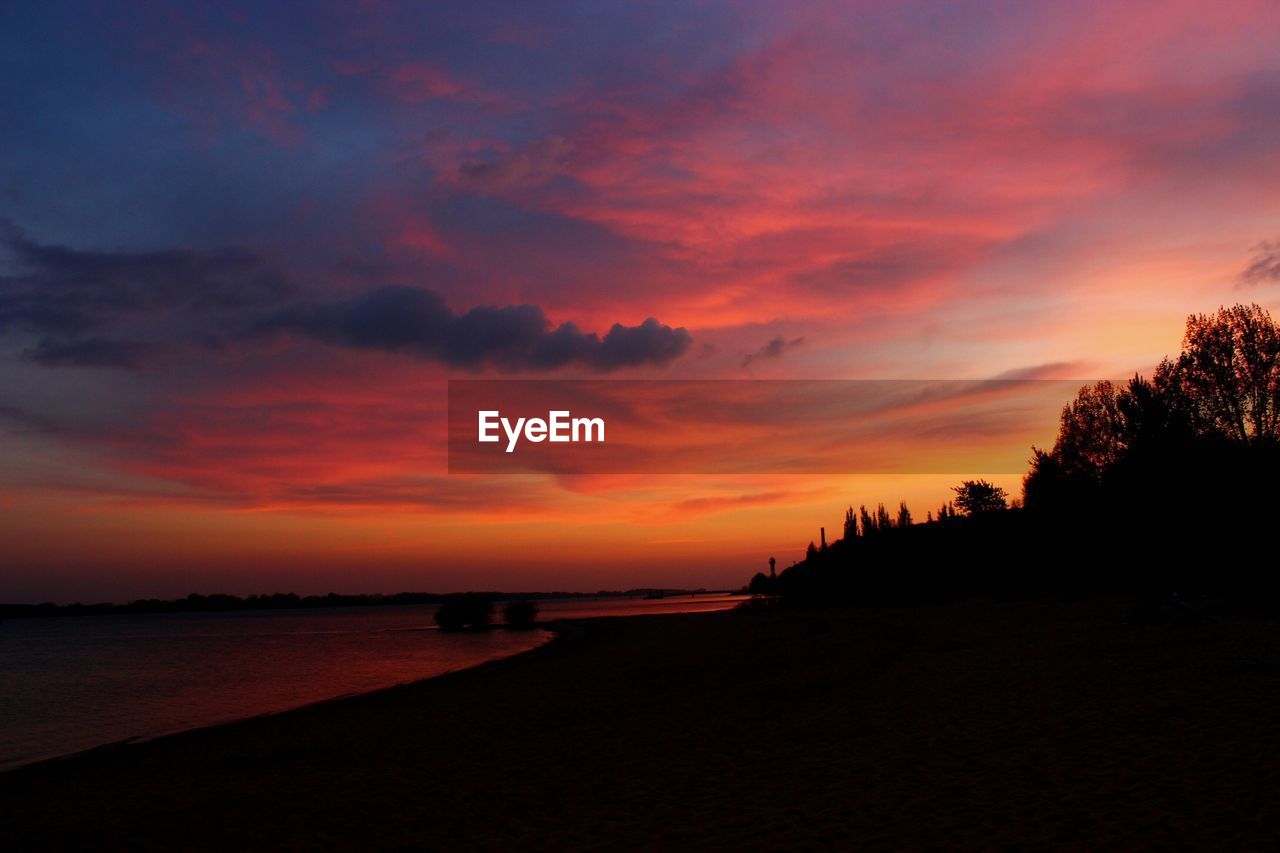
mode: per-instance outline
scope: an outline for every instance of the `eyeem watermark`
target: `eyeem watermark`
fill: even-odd
[[[559,443],[599,442],[605,441],[605,423],[603,418],[573,417],[569,410],[550,410],[546,419],[535,417],[531,418],[519,417],[513,422],[496,410],[480,410],[478,414],[478,443],[498,443],[501,439],[497,431],[500,426],[507,439],[505,453],[513,453],[521,436],[529,442],[538,443],[544,441]]]

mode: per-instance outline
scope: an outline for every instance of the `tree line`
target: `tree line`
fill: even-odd
[[[893,511],[882,504],[846,509],[842,538],[824,547],[810,543],[803,560],[773,577],[757,573],[748,589],[796,603],[815,604],[838,600],[923,600],[973,593],[1020,594],[1156,589],[1214,591],[1241,597],[1278,588],[1267,554],[1273,547],[1268,534],[1276,516],[1275,488],[1280,479],[1280,329],[1264,307],[1238,305],[1188,317],[1180,355],[1163,360],[1150,378],[1138,375],[1123,383],[1101,381],[1082,387],[1061,412],[1058,435],[1052,448],[1033,448],[1019,498],[984,480],[967,480],[954,488],[955,496],[918,523],[904,501]]]

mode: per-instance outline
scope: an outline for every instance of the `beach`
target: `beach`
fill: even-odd
[[[913,609],[722,613],[576,620],[559,626],[560,638],[533,651],[418,683],[138,744],[113,747],[0,774],[0,816],[9,849],[371,849],[862,848],[1027,846],[1057,848],[1259,848],[1278,842],[1280,636],[1273,621],[1219,613],[1191,622],[1135,624],[1128,601],[1100,600],[1040,602],[971,601]]]

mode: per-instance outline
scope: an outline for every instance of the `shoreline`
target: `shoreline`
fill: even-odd
[[[516,593],[499,592],[360,594],[336,594],[339,601],[285,605],[253,604],[253,600],[262,596],[228,596],[240,601],[236,606],[182,606],[184,599],[127,601],[123,603],[106,602],[94,604],[63,603],[0,602],[0,624],[7,620],[75,618],[106,616],[154,616],[208,614],[276,614],[390,607],[436,607],[465,596],[480,595],[488,597],[496,605],[517,601],[529,601],[539,604],[575,603],[584,601],[690,599],[743,595],[741,588],[728,590],[653,588],[664,593],[656,597],[640,594],[644,590],[604,591],[591,593],[547,592]],[[280,596],[319,601],[322,596],[310,595],[303,597],[291,593]],[[204,599],[222,597],[215,594],[199,596]]]
[[[274,711],[266,711],[248,716],[147,735],[133,736],[62,754],[27,761],[7,767],[0,767],[0,778],[19,771],[55,762],[63,762],[101,753],[209,731],[261,719],[299,712],[330,703],[353,699],[437,679],[491,665],[536,652],[560,640],[566,628],[556,623],[539,623],[530,628],[518,628],[500,623],[488,625],[481,629],[467,628],[467,632],[500,630],[530,632],[543,631],[553,634],[538,645],[500,657],[471,665],[372,689],[341,694]],[[394,629],[405,631],[430,631],[443,630],[439,626],[433,625],[420,628]]]
[[[1280,807],[1269,795],[1280,775],[1273,762],[1273,723],[1280,699],[1280,640],[1273,622],[1225,615],[1189,626],[1125,624],[1126,602],[1112,600],[999,602],[977,600],[917,609],[710,613],[582,620],[550,642],[507,658],[404,685],[124,747],[21,767],[0,776],[0,817],[17,849],[401,849],[426,847],[600,849],[627,839],[640,846],[765,848],[817,846],[1262,847],[1280,833]]]
[[[91,663],[98,661],[111,672],[129,646],[114,647],[114,625],[104,624],[92,629],[92,639],[102,633],[110,653],[90,656],[76,668],[44,684],[37,671],[15,681],[16,701],[0,742],[0,775],[26,766],[277,713],[419,681],[529,650],[553,639],[561,621],[611,614],[667,612],[663,601],[617,603],[612,600],[579,596],[567,607],[550,607],[533,626],[508,625],[504,620],[453,631],[432,623],[432,607],[402,606],[384,619],[379,609],[258,611],[247,617],[240,613],[148,614],[131,619],[125,632],[150,631],[152,618],[179,637],[196,636],[203,645],[190,649],[199,655],[215,641],[203,638],[259,631],[270,637],[320,633],[373,633],[404,638],[433,635],[431,641],[400,639],[385,654],[407,653],[414,659],[377,666],[378,647],[368,647],[375,677],[358,677],[359,668],[327,666],[322,678],[298,676],[312,661],[302,659],[300,669],[285,661],[257,666],[251,658],[247,673],[225,663],[214,681],[205,681],[200,657],[179,659],[170,654],[157,665],[158,679],[143,670],[113,683],[100,681]],[[21,658],[14,656],[26,641],[44,643],[46,628],[56,640],[48,647],[77,661],[84,655],[73,641],[80,627],[62,629],[62,620],[17,620],[0,638],[16,640],[0,668],[18,666],[17,676],[26,675]],[[669,609],[732,607],[738,600],[717,596],[701,600],[667,599]],[[93,682],[138,699],[104,701],[107,692],[62,689]],[[147,704],[147,696],[163,700],[181,690],[191,701],[166,708]],[[460,648],[460,653],[426,651],[420,663],[413,649]],[[74,711],[82,703],[85,713]]]

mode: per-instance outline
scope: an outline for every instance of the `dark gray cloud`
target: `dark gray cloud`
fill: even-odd
[[[44,366],[74,366],[140,369],[166,348],[161,345],[145,342],[95,337],[73,340],[60,340],[44,336],[34,347],[25,351],[25,357]]]
[[[210,344],[225,336],[243,316],[279,304],[293,292],[282,275],[253,253],[241,249],[134,252],[85,251],[30,241],[11,225],[0,222],[0,335],[25,333],[37,337],[36,343],[23,351],[26,358],[44,366],[82,366],[136,369],[144,367],[157,355],[181,344]]]
[[[14,327],[51,335],[82,335],[130,314],[152,314],[165,310],[210,311],[235,311],[280,301],[290,293],[284,277],[251,252],[234,248],[215,251],[172,250],[149,252],[114,252],[82,251],[60,246],[34,243],[7,226],[2,233],[11,271],[0,275],[0,333]]]
[[[693,340],[685,329],[669,327],[651,318],[632,328],[617,323],[602,338],[594,332],[584,332],[571,322],[552,328],[543,310],[537,305],[479,306],[456,315],[437,293],[423,288],[392,284],[351,299],[325,304],[301,304],[277,312],[257,323],[251,334],[292,333],[337,346],[398,352],[456,367],[475,368],[490,365],[506,370],[546,370],[574,364],[605,371],[634,366],[665,364],[682,355]]]
[[[1254,257],[1241,275],[1242,282],[1252,284],[1280,281],[1280,241],[1266,240],[1254,247]]]
[[[786,352],[804,343],[805,339],[803,336],[791,339],[787,339],[780,335],[772,339],[757,350],[744,356],[741,366],[745,368],[755,361],[762,359],[775,359],[780,357]]]
[[[41,365],[143,369],[156,358],[184,346],[206,347],[288,333],[340,347],[385,350],[470,369],[491,366],[504,370],[548,370],[575,364],[604,372],[632,366],[665,364],[684,354],[692,341],[688,332],[650,319],[633,328],[616,323],[603,337],[566,322],[554,328],[538,305],[478,306],[458,315],[437,292],[421,287],[389,284],[346,300],[322,301],[299,296],[284,276],[255,254],[243,250],[131,252],[88,252],[32,242],[1,222],[0,241],[7,250],[0,273],[0,334],[26,333],[37,340],[23,351],[26,358]]]

